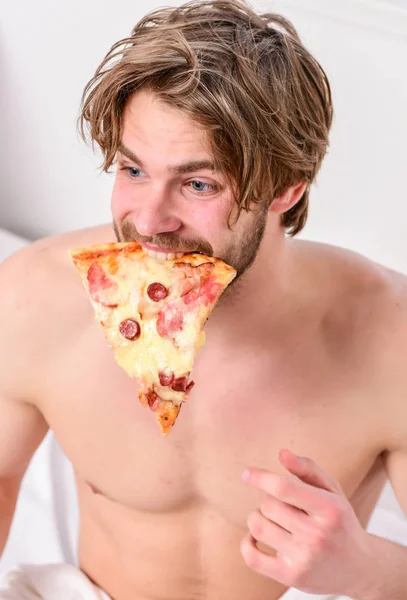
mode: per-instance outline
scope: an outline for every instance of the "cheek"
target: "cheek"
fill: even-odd
[[[117,217],[124,212],[124,203],[125,195],[123,194],[122,185],[120,181],[116,179],[112,190],[111,201],[111,207],[113,215]]]
[[[117,177],[114,184],[111,197],[111,209],[114,219],[119,221],[122,219],[134,209],[134,196],[130,192],[128,183],[121,178]]]
[[[202,235],[209,239],[213,239],[225,235],[225,231],[227,231],[227,219],[228,213],[215,203],[211,204],[206,204],[203,200],[202,204],[198,203],[194,203],[194,207],[190,215],[190,223],[193,224],[194,228],[201,232]]]

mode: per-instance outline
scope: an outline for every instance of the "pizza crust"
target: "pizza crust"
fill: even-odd
[[[90,247],[80,248],[69,251],[71,258],[80,270],[86,269],[92,262],[96,260],[105,267],[110,274],[114,274],[117,270],[117,256],[121,253],[130,256],[136,260],[147,254],[138,242],[121,242],[119,243],[106,243],[97,245]],[[235,269],[217,258],[197,253],[189,253],[180,258],[175,258],[165,262],[176,264],[181,263],[190,264],[193,268],[209,262],[215,265],[217,277],[221,273],[225,274],[225,279],[235,275]]]

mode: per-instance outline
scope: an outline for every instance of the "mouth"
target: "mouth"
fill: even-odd
[[[172,260],[176,258],[182,258],[186,252],[182,251],[176,252],[172,250],[167,249],[158,247],[148,244],[141,244],[141,245],[148,256],[154,259],[159,260]]]

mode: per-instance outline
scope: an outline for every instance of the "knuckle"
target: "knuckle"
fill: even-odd
[[[259,566],[259,560],[256,552],[255,549],[249,546],[245,546],[243,550],[242,551],[243,556],[246,563],[250,568],[255,569]]]
[[[299,547],[294,555],[290,557],[290,560],[285,559],[288,568],[286,573],[287,573],[286,579],[284,583],[290,587],[301,588],[309,585],[309,577],[315,563],[315,554],[310,549],[309,544]]]
[[[343,509],[339,502],[335,501],[331,501],[326,508],[324,521],[325,527],[329,530],[336,530],[342,527],[343,523],[344,513]]]
[[[327,542],[327,538],[325,534],[318,530],[312,536],[310,542],[310,550],[306,560],[306,564],[310,565],[309,564],[314,557],[319,554],[323,553],[326,547]]]
[[[250,514],[247,521],[248,527],[250,532],[254,538],[261,537],[264,532],[264,525],[262,521],[261,517],[257,511]]]
[[[259,564],[258,558],[257,557],[254,551],[250,551],[246,556],[246,562],[248,566],[255,570],[256,569],[258,568]]]

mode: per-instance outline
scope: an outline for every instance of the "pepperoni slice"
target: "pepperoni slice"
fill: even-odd
[[[107,276],[102,266],[98,262],[93,262],[90,266],[87,274],[87,278],[89,286],[89,291],[91,296],[94,300],[107,307],[116,307],[119,305],[115,301],[115,295],[118,289],[117,284]]]
[[[188,383],[186,390],[186,392],[188,392],[194,387],[195,383],[194,381],[190,381],[192,382]]]
[[[167,297],[169,292],[168,291],[166,287],[160,283],[156,282],[151,284],[150,284],[147,289],[147,294],[151,300],[157,302]]]
[[[171,387],[174,391],[185,392],[187,391],[188,378],[187,376],[183,376],[181,377],[175,378],[175,379]]]
[[[139,338],[141,331],[140,324],[134,319],[126,319],[120,323],[119,328],[120,333],[127,339],[134,341]]]
[[[168,374],[165,373],[161,371],[159,373],[159,380],[161,385],[164,386],[169,386],[174,380],[174,373]]]
[[[150,408],[153,412],[156,411],[159,405],[161,400],[157,394],[152,390],[150,390],[146,395],[147,401]]]

